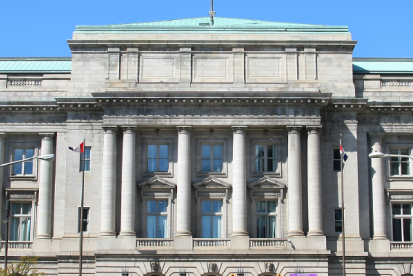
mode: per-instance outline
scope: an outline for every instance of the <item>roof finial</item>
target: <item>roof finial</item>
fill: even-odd
[[[211,11],[209,11],[210,19],[210,25],[213,26],[214,24],[214,16],[216,12],[213,10],[213,0],[211,0]]]

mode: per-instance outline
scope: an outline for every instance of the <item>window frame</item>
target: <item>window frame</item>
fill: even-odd
[[[18,149],[34,149],[34,155],[32,156],[38,156],[39,152],[38,143],[32,142],[13,142],[9,144],[9,151],[10,149],[9,156],[9,162],[12,162],[16,161],[15,158],[15,150]],[[32,164],[33,162],[33,174],[14,174],[14,165],[9,166],[9,176],[10,180],[19,179],[26,179],[35,180],[37,179],[38,169],[38,159],[34,158]],[[22,162],[22,170],[24,170],[24,163],[26,163],[27,162]]]
[[[90,207],[88,207],[84,206],[83,208],[84,212],[86,210],[88,210],[88,217],[85,219],[83,216],[83,220],[82,222],[85,222],[86,220],[87,224],[86,231],[83,231],[84,234],[86,234],[90,233],[90,217],[91,219]],[[80,221],[80,215],[81,207],[78,207],[78,216],[77,223],[78,227],[77,229],[77,233],[80,233],[80,226],[81,228]],[[82,224],[83,227],[83,223]]]
[[[333,213],[334,219],[334,233],[339,234],[337,235],[341,235],[343,231],[343,209],[341,207],[338,207],[334,208],[334,215]],[[341,231],[336,231],[336,222],[341,222]],[[336,213],[337,211],[341,211],[341,220],[337,220],[336,217]]]
[[[251,140],[250,153],[251,160],[250,164],[251,168],[251,175],[254,177],[271,176],[269,177],[281,178],[282,176],[282,152],[281,147],[283,147],[282,139],[280,138],[257,138]],[[276,154],[275,152],[276,160],[276,171],[274,172],[257,172],[256,169],[255,159],[256,161],[255,153],[255,149],[257,145],[274,146],[276,146]]]
[[[279,220],[279,211],[280,207],[279,200],[278,198],[255,198],[254,201],[254,216],[255,220],[254,229],[254,236],[255,238],[266,239],[276,239],[280,237]],[[265,236],[267,237],[258,237],[258,222],[257,220],[258,216],[263,216],[265,217],[266,225],[266,231]],[[268,231],[269,227],[269,217],[275,217],[275,224],[276,228],[275,233],[275,237],[271,238]],[[258,212],[257,207],[258,202],[262,202],[261,201],[265,202],[266,210],[265,212]],[[268,204],[268,202],[276,202],[276,211],[274,212],[270,212],[267,210]]]
[[[223,233],[224,225],[223,216],[224,204],[223,199],[215,198],[204,198],[200,200],[201,210],[201,229],[200,233],[201,238],[214,239],[222,239],[223,237]],[[219,230],[220,231],[219,236],[221,236],[217,238],[211,237],[203,237],[203,231],[204,227],[203,222],[203,217],[206,216],[210,217],[211,221],[210,228],[211,226],[210,233],[213,233],[213,217],[220,217],[221,219],[221,226]],[[207,201],[211,202],[211,212],[204,213],[202,210],[202,206],[203,202],[207,202]],[[221,202],[221,212],[213,212],[212,208],[213,208],[212,202]]]
[[[11,200],[10,201],[10,213],[9,220],[10,226],[9,231],[9,241],[22,242],[33,242],[34,240],[34,229],[35,221],[34,223],[35,215],[34,217],[35,211],[33,201],[32,201]],[[29,239],[28,241],[20,240],[11,240],[12,234],[12,222],[15,217],[19,217],[19,225],[21,225],[21,220],[20,218],[26,217],[30,217],[30,228]],[[16,204],[26,204],[31,206],[31,211],[30,215],[21,214],[21,213],[16,216],[16,214],[13,214],[13,205],[15,205]]]
[[[338,147],[333,147],[332,150],[332,166],[333,164],[332,171],[335,172],[341,172],[341,157],[340,148]],[[336,159],[334,158],[335,154],[335,151],[338,151],[339,157],[340,158]],[[335,167],[335,162],[338,162],[338,166],[340,168],[336,170]]]
[[[392,201],[390,205],[391,219],[391,241],[398,242],[409,242],[409,243],[413,242],[413,203],[411,202],[403,202],[395,201],[397,202]],[[401,229],[401,233],[402,241],[395,241],[394,238],[394,221],[395,219],[399,219],[404,222],[404,219],[409,219],[411,220],[410,225],[410,241],[405,241],[404,228],[402,224]],[[393,212],[393,205],[397,205],[395,204],[402,205],[410,205],[410,214],[404,215],[405,214],[395,215]],[[403,213],[403,208],[401,205],[401,210]]]
[[[142,231],[144,237],[148,239],[148,234],[147,230],[148,224],[148,218],[147,220],[148,215],[152,215],[156,214],[156,217],[161,216],[166,216],[167,223],[166,221],[167,229],[165,230],[166,234],[166,237],[160,238],[151,238],[154,239],[170,239],[172,236],[171,229],[172,227],[171,222],[172,218],[171,205],[171,198],[163,197],[158,197],[154,196],[156,197],[149,197],[144,199],[143,204],[144,204],[143,209],[144,219]],[[148,202],[151,201],[166,201],[167,203],[167,208],[166,212],[160,212],[152,213],[148,212]]]
[[[410,173],[405,175],[400,175],[400,165],[399,166],[399,174],[397,175],[392,175],[391,172],[391,157],[389,157],[384,160],[386,168],[386,174],[387,180],[392,181],[411,181],[413,180],[413,176],[412,167],[413,163],[410,158],[408,160]],[[389,154],[393,150],[408,150],[410,154],[411,157],[413,153],[413,144],[409,143],[389,143],[391,144],[386,144],[383,148],[384,153]],[[400,164],[401,157],[395,157],[399,159],[398,160],[399,164]]]
[[[173,139],[171,138],[155,138],[151,139],[147,138],[143,139],[142,147],[143,145],[142,153],[143,151],[142,158],[142,175],[146,177],[156,176],[169,177],[173,177],[174,173],[173,168],[174,170],[173,161]],[[166,171],[158,171],[152,172],[148,170],[148,146],[150,145],[168,145],[168,170]]]
[[[85,172],[90,172],[92,171],[91,164],[92,164],[91,162],[92,156],[91,158],[92,151],[92,147],[90,146],[86,146],[88,147],[84,147],[85,153],[85,157],[86,165],[89,161],[89,170],[85,170]],[[83,163],[82,156],[83,158],[83,153],[78,154],[80,155],[79,160],[80,160],[79,165],[79,171],[82,172],[83,170]],[[86,150],[89,150],[89,159],[86,159]]]
[[[227,144],[227,139],[223,138],[209,138],[211,139],[205,138],[201,138],[203,139],[197,139],[196,142],[197,147],[196,154],[196,166],[197,176],[200,177],[210,176],[221,177],[227,177],[228,175],[227,153],[228,149]],[[222,147],[222,169],[220,172],[212,171],[208,172],[204,171],[202,171],[202,146],[204,145],[208,145],[212,146],[217,145],[221,145]],[[211,157],[211,160],[213,160],[213,157]],[[213,151],[213,149],[210,150]]]

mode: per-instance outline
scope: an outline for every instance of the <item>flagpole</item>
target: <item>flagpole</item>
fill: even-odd
[[[84,199],[84,183],[85,163],[85,139],[84,137],[83,146],[82,166],[82,178],[81,193],[81,197],[80,216],[79,229],[80,234],[79,245],[79,276],[82,276],[82,269],[83,249],[83,219]]]
[[[341,178],[341,199],[342,219],[342,251],[343,257],[342,255],[343,269],[343,276],[347,275],[346,274],[345,269],[345,225],[344,198],[344,191],[343,172],[343,167],[344,149],[342,153],[341,150],[342,146],[341,142],[342,134],[340,134],[340,154],[341,158],[340,158]]]

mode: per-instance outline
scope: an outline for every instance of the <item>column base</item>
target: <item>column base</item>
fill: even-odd
[[[231,242],[230,247],[231,245],[231,250],[249,250],[249,236],[247,235],[231,235]]]
[[[113,231],[104,231],[100,232],[99,236],[116,236],[116,233]]]
[[[53,237],[51,235],[45,234],[40,234],[42,235],[38,235],[37,234],[36,239],[50,239]]]
[[[372,239],[374,240],[370,240],[369,247],[369,251],[373,253],[379,253],[377,252],[384,253],[390,253],[390,241],[387,239]]]
[[[192,238],[192,233],[189,231],[178,231],[175,233],[175,237],[182,236],[191,236]]]
[[[32,247],[34,252],[52,252],[52,242],[50,238],[49,239],[45,238],[36,238],[33,242],[33,243]]]
[[[287,235],[289,237],[300,236],[304,236],[304,232],[299,230],[292,230],[294,231],[289,231]]]
[[[388,239],[386,235],[373,235],[373,240],[388,240]]]
[[[308,236],[324,236],[324,233],[322,231],[318,230],[313,230],[315,231],[309,231],[307,235]]]
[[[244,231],[234,231],[231,233],[231,237],[244,236],[248,236],[248,232]]]
[[[136,250],[136,236],[123,236],[116,239],[116,250]]]
[[[128,237],[132,236],[136,238],[136,233],[133,231],[122,231],[124,232],[120,232],[119,237]]]
[[[180,250],[191,251],[193,248],[193,243],[192,236],[186,235],[175,235],[174,240],[174,246],[175,250]]]

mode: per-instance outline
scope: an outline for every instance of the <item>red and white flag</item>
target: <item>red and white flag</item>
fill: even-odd
[[[84,143],[82,142],[79,146],[73,147],[69,147],[69,149],[75,152],[78,152],[83,153],[84,151]]]

